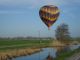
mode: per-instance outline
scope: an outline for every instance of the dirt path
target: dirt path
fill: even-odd
[[[34,44],[36,45],[32,44],[34,45],[28,44],[20,44],[18,45],[12,45],[4,46],[0,46],[0,48],[8,48],[19,47],[24,47],[22,46],[28,47],[38,45],[40,44]],[[42,44],[46,44],[44,43],[39,43]]]
[[[0,48],[4,48],[13,47],[25,46],[29,44],[19,44],[21,45],[16,45],[4,46],[0,46]]]

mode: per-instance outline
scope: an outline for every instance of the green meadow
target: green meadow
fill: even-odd
[[[50,42],[51,44],[53,40],[45,40],[37,39],[39,40],[34,39],[36,40],[32,40],[28,39],[30,40],[22,39],[15,39],[17,40],[13,39],[0,39],[0,50],[12,49],[17,48],[15,49],[22,48],[30,47],[28,48],[33,47],[45,47],[50,46]]]

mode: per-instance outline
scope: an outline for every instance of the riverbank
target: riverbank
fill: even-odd
[[[78,53],[76,53],[70,57],[65,60],[80,60],[80,52]]]
[[[25,39],[21,40],[17,39],[17,40],[12,39],[10,40],[6,39],[2,40],[1,38],[0,43],[0,60],[6,60],[18,57],[28,55],[41,51],[41,48],[44,47],[48,47],[52,41],[53,40],[23,40]]]
[[[3,51],[0,51],[0,60],[10,60],[8,59],[12,60],[10,59],[18,57],[23,56],[30,55],[37,52],[40,52],[42,50],[39,48],[26,48],[22,49],[16,49]]]
[[[55,60],[69,60],[71,56],[72,57],[74,55],[80,53],[80,48],[76,49],[72,51],[68,51],[64,52],[66,51],[59,53],[61,54],[54,59]],[[76,56],[74,56],[74,57],[75,57]]]

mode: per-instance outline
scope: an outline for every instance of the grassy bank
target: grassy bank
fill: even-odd
[[[30,55],[37,52],[41,51],[41,49],[39,48],[26,48],[22,49],[19,49],[7,50],[5,52],[1,52],[0,50],[0,60],[11,60],[12,58],[16,58],[17,57]]]
[[[69,57],[75,54],[76,53],[80,52],[80,48],[77,49],[72,51],[62,52],[60,54],[57,58],[54,59],[56,60],[64,60]]]
[[[21,39],[17,40],[19,39],[15,40],[13,39],[7,40],[9,39],[3,39],[5,40],[0,40],[0,60],[4,60],[11,59],[16,57],[28,55],[41,51],[41,48],[39,47],[43,47],[50,46],[50,43],[52,43],[52,40],[19,40]]]

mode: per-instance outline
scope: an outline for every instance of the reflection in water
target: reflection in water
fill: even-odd
[[[53,60],[54,59],[50,54],[44,59],[47,60]]]
[[[14,60],[45,60],[45,59],[49,54],[53,57],[56,57],[56,52],[57,50],[53,48],[43,48],[42,50],[44,51],[41,51],[41,52],[30,55],[17,58],[12,59]]]
[[[76,49],[80,47],[80,43],[79,45],[73,45],[69,47],[71,47],[71,51],[72,50]]]
[[[80,45],[75,45],[77,46],[73,45],[71,46],[64,47],[66,48],[62,47],[54,48],[42,48],[43,52],[42,50],[41,52],[30,55],[21,57],[15,58],[12,60],[45,60],[46,56],[47,58],[50,53],[50,57],[51,55],[54,59],[57,55],[58,50],[59,51],[63,51],[61,50],[64,48],[64,50],[69,50],[69,49],[73,50],[78,48],[79,46],[80,48]]]

